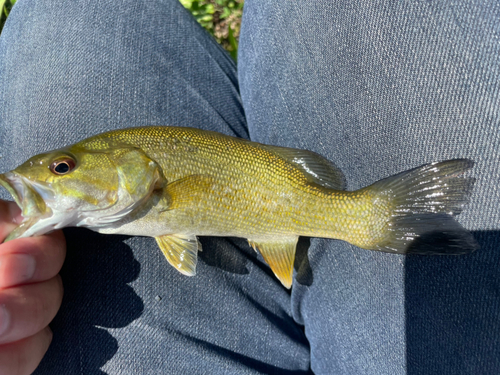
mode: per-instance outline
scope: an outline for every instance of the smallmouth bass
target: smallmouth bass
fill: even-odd
[[[459,159],[432,163],[389,177],[357,191],[344,191],[344,175],[328,160],[310,151],[265,145],[209,131],[178,127],[141,127],[112,131],[97,135],[65,148],[34,156],[15,169],[0,176],[0,184],[7,189],[21,209],[24,220],[5,240],[44,234],[56,229],[70,226],[85,227],[101,233],[154,237],[169,263],[184,275],[194,275],[200,245],[196,236],[229,236],[246,238],[251,246],[261,254],[284,286],[291,288],[296,244],[300,236],[340,239],[365,249],[397,253],[435,253],[458,254],[470,252],[478,248],[475,240],[453,217],[461,212],[473,188],[474,179],[462,175],[474,165],[469,159]]]

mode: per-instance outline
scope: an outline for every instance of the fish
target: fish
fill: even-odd
[[[299,236],[315,237],[341,240],[364,249],[400,254],[467,254],[479,248],[473,236],[453,218],[464,209],[472,192],[475,179],[467,175],[475,163],[467,158],[434,162],[385,178],[359,190],[347,191],[344,174],[332,162],[312,151],[267,145],[210,131],[186,127],[154,126],[120,129],[96,135],[69,146],[34,156],[11,171],[0,175],[0,184],[8,191],[22,211],[23,220],[4,241],[40,235],[66,227],[84,227],[100,233],[153,237],[169,263],[182,274],[192,276],[196,274],[197,252],[202,251],[198,236],[238,237],[247,239],[250,246],[261,255],[284,287],[292,287],[295,252]]]

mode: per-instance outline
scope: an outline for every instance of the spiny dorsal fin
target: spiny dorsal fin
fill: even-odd
[[[298,239],[298,235],[291,237],[286,237],[270,240],[254,240],[248,239],[249,243],[254,249],[258,249],[276,276],[286,288],[290,289],[293,279],[293,269],[296,247]]]
[[[198,250],[201,250],[201,245],[195,235],[163,235],[165,236],[155,237],[158,245],[169,263],[181,273],[188,276],[194,276],[196,272],[197,254]]]
[[[305,174],[309,181],[324,187],[337,190],[344,190],[346,184],[344,174],[334,164],[322,156],[312,151],[290,148],[265,145],[259,145],[268,151],[276,154],[291,163]]]

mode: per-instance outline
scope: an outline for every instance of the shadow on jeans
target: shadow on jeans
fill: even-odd
[[[452,374],[491,374],[498,373],[500,366],[500,231],[479,231],[473,233],[480,246],[479,250],[469,255],[455,256],[409,256],[406,261],[405,272],[407,361],[407,375]]]
[[[406,300],[407,375],[452,374],[496,373],[500,367],[500,231],[483,231],[473,233],[482,248],[472,254],[460,256],[409,256],[406,260],[405,290]],[[65,314],[58,314],[51,325],[55,338],[36,373],[104,375],[100,368],[118,351],[118,342],[105,330],[96,327],[116,328],[124,327],[141,316],[144,306],[142,301],[128,284],[138,277],[140,267],[129,246],[124,243],[125,236],[109,236],[76,229],[66,229],[69,252],[61,273],[64,283],[65,295],[61,309]],[[231,254],[231,263],[224,257],[212,259],[208,250],[204,257],[214,266],[240,274],[247,274],[243,260]],[[309,286],[312,281],[307,264],[300,261],[302,282]],[[309,239],[304,239],[301,247],[307,248]],[[95,268],[100,272],[88,272]]]
[[[61,272],[64,288],[64,296],[61,308],[62,313],[57,315],[51,324],[54,335],[54,339],[46,355],[35,373],[52,374],[68,374],[105,375],[100,369],[118,350],[118,343],[107,331],[96,327],[117,328],[126,326],[142,314],[144,307],[141,299],[128,284],[139,276],[140,264],[134,258],[131,248],[122,241],[128,237],[102,235],[89,230],[65,229],[68,248],[67,256]],[[92,268],[100,272],[91,272]]]

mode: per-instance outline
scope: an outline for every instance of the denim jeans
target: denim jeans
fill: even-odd
[[[482,249],[470,255],[454,257],[400,256],[363,250],[340,241],[302,238],[299,243],[292,292],[285,290],[263,261],[242,238],[200,238],[203,246],[195,278],[184,277],[167,263],[152,238],[102,235],[82,229],[67,229],[68,253],[61,275],[66,289],[62,307],[51,325],[55,339],[35,374],[420,374],[491,374],[500,372],[500,192],[498,188],[500,151],[500,8],[496,2],[461,1],[450,3],[414,2],[292,1],[246,0],[237,71],[234,63],[175,0],[147,2],[18,0],[0,37],[0,171],[10,170],[31,155],[70,144],[101,131],[133,126],[170,125],[204,128],[265,143],[312,150],[332,160],[345,173],[349,190],[360,188],[395,173],[432,161],[461,157],[474,159],[477,182],[471,202],[457,219],[474,234]]]

